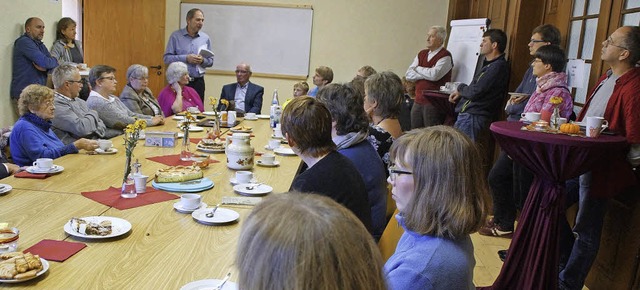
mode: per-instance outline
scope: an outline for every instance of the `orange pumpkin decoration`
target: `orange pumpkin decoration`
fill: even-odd
[[[560,129],[561,132],[569,134],[576,134],[580,132],[580,128],[579,125],[572,123],[564,123],[566,124],[562,124],[559,129]]]

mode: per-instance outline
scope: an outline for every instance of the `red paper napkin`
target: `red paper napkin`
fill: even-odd
[[[196,144],[197,144],[204,138],[190,138],[190,142]]]
[[[176,165],[188,166],[193,165],[194,161],[184,161],[180,160],[180,154],[176,154],[174,155],[169,155],[152,157],[146,158],[149,160],[164,164],[170,166],[178,166]],[[209,163],[218,163],[219,161],[214,159],[210,159]]]
[[[26,171],[22,171],[13,175],[17,178],[25,178],[40,179],[44,179],[50,176],[50,175],[45,173],[39,174],[30,173]]]
[[[120,210],[123,210],[142,206],[174,199],[178,199],[179,197],[170,193],[147,186],[146,192],[138,195],[136,198],[123,198],[120,196],[121,190],[120,188],[111,187],[105,190],[89,192],[82,192],[82,195],[88,198],[105,205],[113,207]]]
[[[86,244],[82,243],[52,240],[45,239],[32,246],[22,252],[29,252],[35,255],[38,255],[44,259],[53,261],[62,262],[64,261],[86,247]]]

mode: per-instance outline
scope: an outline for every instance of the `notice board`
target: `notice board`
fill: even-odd
[[[447,50],[451,52],[454,64],[452,71],[452,81],[470,84],[477,69],[481,67],[481,61],[485,58],[480,55],[480,45],[482,41],[482,36],[489,26],[490,20],[486,18],[476,19],[452,20],[450,24],[451,28],[448,39]]]

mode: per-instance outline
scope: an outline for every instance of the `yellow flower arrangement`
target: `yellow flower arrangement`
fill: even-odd
[[[560,97],[558,96],[555,96],[551,97],[549,102],[554,105],[558,105],[562,103],[563,101],[564,100]]]
[[[124,141],[126,160],[125,168],[125,172],[123,180],[123,183],[126,182],[131,170],[131,160],[133,155],[133,151],[137,144],[140,135],[140,131],[145,129],[147,125],[145,120],[138,119],[133,123],[126,126],[123,137]]]
[[[209,97],[210,104],[212,108],[212,112],[213,110],[217,115],[216,104],[217,104],[216,99],[210,96]]]
[[[181,124],[180,128],[183,130],[188,131],[188,129],[191,124],[192,123],[196,121],[196,119],[191,113],[187,111],[185,115],[185,119],[184,120]]]

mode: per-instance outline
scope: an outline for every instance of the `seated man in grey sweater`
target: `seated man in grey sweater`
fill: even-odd
[[[99,117],[97,112],[88,108],[84,100],[78,98],[80,92],[83,86],[79,72],[76,66],[69,64],[63,64],[54,69],[52,76],[55,92],[54,103],[55,101],[55,114],[52,123],[52,128],[55,133],[65,145],[73,142],[81,138],[96,139],[100,138],[107,139],[122,134],[122,130],[108,129]]]
[[[117,83],[115,76],[115,68],[104,65],[96,65],[89,71],[89,79],[92,89],[87,100],[87,106],[92,109],[97,111],[100,117],[107,127],[120,130],[124,129],[126,125],[134,123],[136,119],[146,120],[148,126],[154,126],[164,124],[164,120],[162,116],[151,116],[133,112],[126,107],[118,97],[113,95],[116,91]]]

